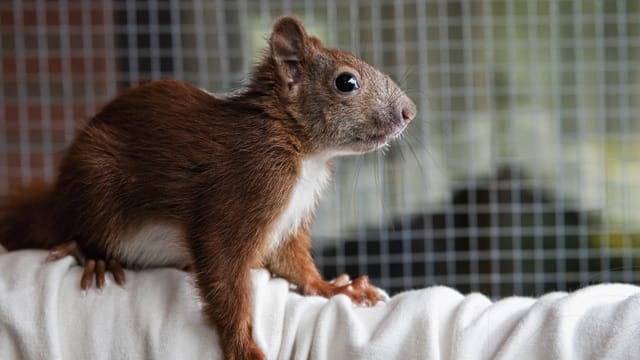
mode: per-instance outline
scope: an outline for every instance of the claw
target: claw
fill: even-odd
[[[124,286],[125,282],[125,274],[122,265],[117,260],[113,259],[106,260],[102,259],[88,259],[85,263],[80,285],[83,290],[86,290],[90,288],[94,277],[95,277],[96,286],[98,290],[102,290],[106,283],[106,276],[107,270],[113,274],[115,282],[120,286]]]
[[[363,290],[367,289],[369,286],[369,281],[368,276],[364,275],[359,277],[352,282],[353,286],[358,289]]]
[[[114,259],[110,259],[108,263],[108,267],[109,271],[111,271],[114,277],[116,283],[121,286],[124,286],[125,282],[125,276],[124,271],[121,265],[118,261]]]
[[[339,277],[332,281],[332,283],[336,286],[341,287],[350,283],[352,281],[351,280],[348,274],[341,274]]]
[[[87,290],[91,286],[96,265],[96,261],[92,259],[86,261],[83,273],[81,279],[80,286],[82,290]]]
[[[104,260],[99,260],[96,262],[95,275],[96,285],[98,289],[102,289],[105,283],[106,264]]]

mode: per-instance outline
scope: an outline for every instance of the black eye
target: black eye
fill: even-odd
[[[341,92],[346,93],[354,91],[360,88],[359,82],[355,75],[345,72],[338,75],[335,80],[335,87]]]

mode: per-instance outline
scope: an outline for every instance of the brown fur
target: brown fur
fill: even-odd
[[[226,98],[217,98],[188,84],[170,80],[153,82],[125,91],[105,106],[76,137],[61,164],[59,176],[52,188],[38,188],[7,203],[0,220],[0,241],[10,249],[33,247],[49,248],[62,244],[76,244],[86,258],[104,261],[116,260],[114,254],[126,234],[150,221],[174,224],[184,231],[184,239],[175,239],[190,252],[198,289],[206,305],[204,313],[219,332],[226,359],[264,358],[251,336],[251,308],[250,267],[264,267],[296,284],[302,293],[329,296],[343,292],[359,303],[371,304],[379,298],[364,276],[351,283],[342,278],[339,283],[324,282],[316,269],[309,251],[312,214],[298,214],[305,219],[298,229],[274,250],[267,250],[269,235],[288,203],[300,175],[303,160],[319,153],[335,155],[371,151],[381,146],[402,130],[415,114],[415,106],[391,80],[371,66],[344,52],[325,48],[316,38],[308,36],[298,20],[284,17],[275,24],[268,51],[252,73],[246,89]],[[339,93],[333,85],[334,77],[345,71],[356,74],[361,88],[352,94]],[[86,271],[92,277],[92,267]]]

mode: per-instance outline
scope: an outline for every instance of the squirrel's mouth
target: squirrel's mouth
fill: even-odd
[[[385,146],[390,142],[399,137],[406,128],[406,124],[401,125],[390,126],[386,129],[379,131],[373,132],[368,134],[364,134],[356,139],[356,143],[358,148],[358,151],[363,153],[373,151],[381,148]]]

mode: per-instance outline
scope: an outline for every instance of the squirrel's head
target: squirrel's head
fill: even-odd
[[[327,152],[333,155],[363,153],[380,148],[399,135],[416,115],[416,107],[413,101],[386,75],[362,60],[344,51],[326,48],[317,38],[308,35],[300,21],[293,17],[283,17],[275,23],[269,42],[269,47],[262,63],[253,74],[250,86],[260,87],[272,94],[281,110],[289,117],[300,124],[314,152]]]

